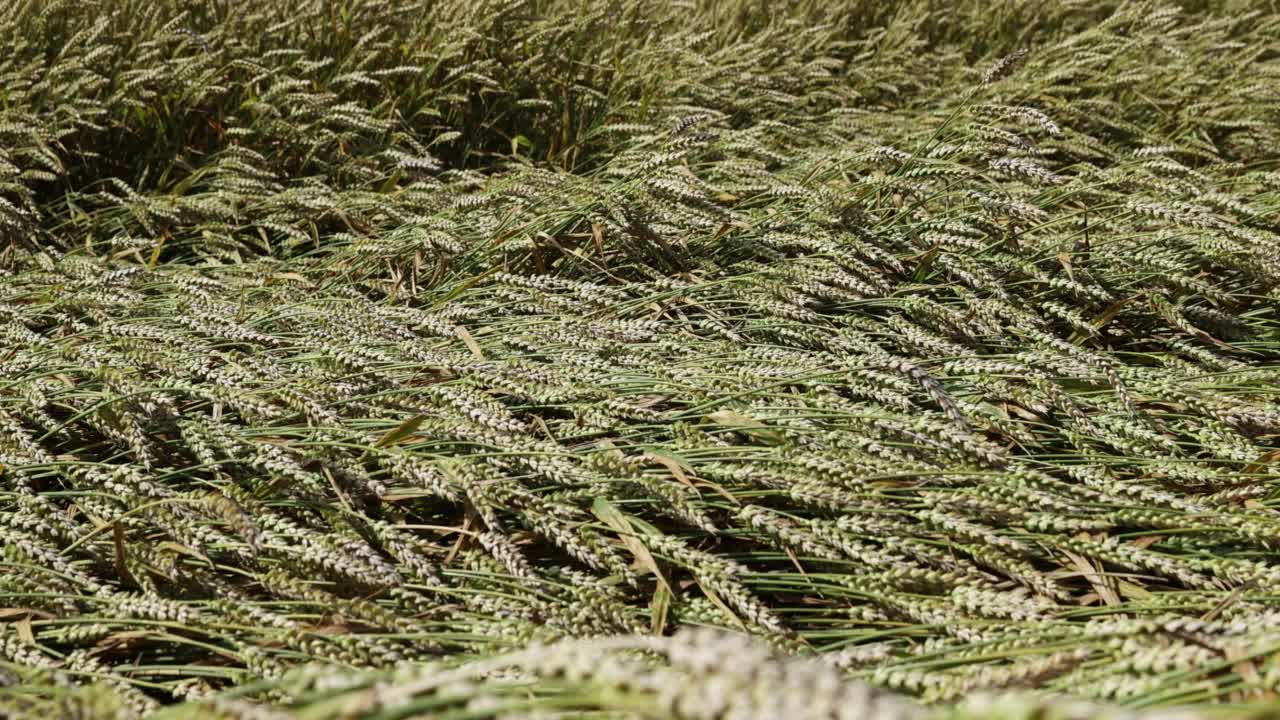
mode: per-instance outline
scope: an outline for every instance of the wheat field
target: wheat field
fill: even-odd
[[[9,0],[0,4],[0,717],[249,720],[608,718],[703,720],[1044,720],[1280,718],[1280,9],[1273,1],[943,0]]]

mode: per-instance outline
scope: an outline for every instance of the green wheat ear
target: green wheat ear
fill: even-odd
[[[593,0],[254,0],[242,3],[16,0],[0,7],[0,717],[595,718],[1267,718],[1280,686],[1278,462],[1280,363],[1280,15],[1269,2],[922,3]]]

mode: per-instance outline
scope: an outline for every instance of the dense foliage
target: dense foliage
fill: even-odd
[[[203,717],[637,717],[722,718],[1147,717],[1116,709],[1242,703],[1264,712],[1280,686],[1280,18],[1272,3],[1022,2],[658,0],[11,0],[0,15],[0,715]]]

